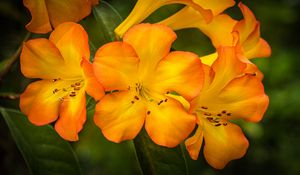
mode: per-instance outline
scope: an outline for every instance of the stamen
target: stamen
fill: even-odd
[[[226,110],[224,110],[220,113],[226,114]]]
[[[164,102],[167,102],[168,100],[169,99],[165,99]]]
[[[81,83],[80,82],[76,82],[75,84],[76,86],[80,86]]]
[[[147,111],[147,115],[150,115],[151,111]]]
[[[231,116],[233,114],[231,113],[227,113],[227,116]]]
[[[162,102],[163,104],[163,100],[162,100],[158,103],[159,106]]]
[[[204,106],[200,107],[203,109],[208,109],[208,107]]]
[[[75,89],[76,91],[82,89],[79,87],[74,87],[74,91]]]
[[[139,97],[137,96],[133,97],[137,100],[139,100]]]
[[[219,114],[216,115],[220,117],[223,115],[219,113]]]
[[[217,126],[217,127],[222,125],[219,123],[214,125]]]
[[[57,93],[59,90],[58,89],[54,89],[53,92],[53,94]]]

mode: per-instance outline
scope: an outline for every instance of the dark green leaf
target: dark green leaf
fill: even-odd
[[[119,14],[116,9],[115,9],[108,3],[104,1],[100,1],[102,2],[97,6],[93,8],[93,15],[91,15],[85,19],[82,23],[82,24],[88,33],[89,35],[89,41],[91,52],[92,58],[98,48],[104,44],[115,40],[114,30],[117,26],[122,21],[122,17]]]
[[[30,170],[33,175],[79,175],[81,174],[77,158],[72,149],[69,143],[61,138],[50,125],[42,126],[35,126],[28,122],[27,118],[21,112],[11,109],[0,108],[0,111],[6,122],[16,143],[26,162]]]
[[[152,141],[147,134],[145,130],[142,130],[139,134],[134,140],[134,142],[138,158],[144,175],[184,175],[188,174],[185,158],[182,152],[180,145],[174,148],[168,148],[156,145]]]

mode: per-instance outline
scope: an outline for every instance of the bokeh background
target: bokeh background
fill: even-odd
[[[250,147],[245,157],[230,163],[222,170],[216,171],[206,163],[201,152],[198,161],[193,161],[187,156],[190,174],[195,175],[279,175],[300,175],[300,55],[300,0],[244,0],[243,2],[251,8],[261,23],[262,37],[268,41],[272,48],[272,57],[265,59],[256,59],[255,61],[265,75],[264,82],[266,92],[270,98],[270,105],[264,119],[259,124],[241,123],[243,129],[250,142]],[[24,26],[30,19],[29,13],[22,4],[22,0],[0,0],[0,7],[0,106],[10,108],[18,108],[18,96],[30,81],[22,76],[19,69],[18,55],[14,55],[28,33]],[[84,175],[141,175],[132,142],[125,142],[118,145],[105,140],[98,129],[94,125],[89,119],[80,135],[80,141],[72,144],[78,156]],[[29,172],[24,160],[16,145],[2,116],[0,116],[0,175],[27,175]],[[212,47],[207,38],[195,29],[177,30],[178,38],[173,49],[194,51],[200,55],[204,55],[210,52]],[[106,0],[124,19],[134,6],[135,0]],[[148,22],[154,22],[167,16],[181,8],[180,4],[164,7],[147,19]],[[234,7],[226,11],[237,18],[242,18],[238,8]],[[15,58],[15,63],[9,68],[10,63],[4,60],[8,58]],[[31,37],[41,37],[38,35],[31,35]],[[81,23],[88,22],[88,18]]]

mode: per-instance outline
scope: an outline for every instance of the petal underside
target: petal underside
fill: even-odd
[[[25,7],[27,7],[31,14],[32,18],[30,22],[26,25],[26,28],[30,31],[36,33],[40,33],[42,34],[50,32],[52,29],[50,22],[48,13],[46,5],[45,0],[23,0],[23,3]]]

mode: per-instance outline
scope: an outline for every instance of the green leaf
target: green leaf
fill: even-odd
[[[0,112],[4,118],[11,132],[12,136],[16,143],[28,166],[32,174],[35,175],[80,175],[81,173],[76,155],[74,153],[70,144],[66,141],[61,138],[50,125],[42,126],[36,126],[30,123],[29,122],[24,114],[16,110],[10,109],[0,108]]]
[[[145,130],[142,130],[139,134],[134,140],[134,143],[137,155],[144,175],[187,175],[188,173],[185,158],[180,145],[174,148],[168,148],[157,145],[153,142],[147,134]]]
[[[87,32],[89,36],[89,41],[91,52],[92,59],[97,49],[104,44],[110,42],[114,41],[115,39],[114,29],[121,23],[122,19],[122,18],[115,8],[108,3],[104,1],[100,1],[102,2],[97,6],[93,8],[93,15],[91,15],[81,22]]]

